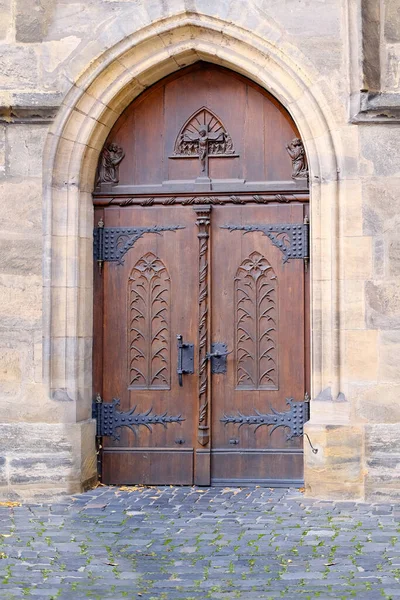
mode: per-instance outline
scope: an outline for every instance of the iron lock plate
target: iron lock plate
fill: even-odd
[[[226,343],[216,342],[211,344],[211,374],[225,374],[227,371],[227,356],[228,352]],[[221,356],[214,356],[220,352]]]

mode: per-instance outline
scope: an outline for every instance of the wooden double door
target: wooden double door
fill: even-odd
[[[163,79],[142,93],[120,116],[110,132],[100,156],[93,197],[95,208],[94,395],[104,400],[95,404],[103,482],[119,484],[244,484],[250,482],[278,485],[300,484],[303,476],[302,429],[306,408],[303,401],[308,388],[308,276],[303,258],[307,253],[308,168],[305,150],[294,122],[279,101],[248,79],[221,67],[200,62]]]
[[[246,205],[209,205],[133,207],[110,207],[103,211],[105,242],[113,260],[104,263],[101,274],[96,276],[103,295],[102,310],[97,312],[102,351],[97,353],[98,368],[102,374],[102,395],[104,402],[119,399],[109,416],[118,426],[102,442],[102,478],[106,484],[242,484],[295,485],[301,483],[303,470],[302,436],[287,439],[295,430],[280,425],[293,408],[287,400],[302,401],[306,391],[307,347],[306,293],[304,261],[295,256],[305,242],[303,223],[307,206],[299,202],[290,204]]]

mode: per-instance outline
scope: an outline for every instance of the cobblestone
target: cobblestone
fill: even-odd
[[[398,506],[315,501],[304,498],[298,490],[282,490],[257,487],[251,488],[143,487],[122,488],[102,486],[94,490],[47,505],[0,506],[0,599],[11,600],[29,597],[49,600],[114,599],[168,600],[229,599],[300,600],[357,598],[361,600],[396,599],[400,597],[400,527]]]

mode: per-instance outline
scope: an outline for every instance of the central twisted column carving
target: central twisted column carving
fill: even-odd
[[[209,239],[210,216],[211,206],[199,206],[194,208],[197,215],[196,225],[198,226],[199,252],[199,316],[198,339],[199,379],[199,389],[198,440],[200,445],[205,446],[209,443],[210,437],[210,406],[209,397],[210,393],[209,384],[209,367],[207,357],[207,353],[209,345]]]

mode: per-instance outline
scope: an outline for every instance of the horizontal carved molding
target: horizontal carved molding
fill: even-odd
[[[249,203],[262,204],[277,203],[304,202],[308,202],[310,193],[306,192],[290,193],[292,192],[282,193],[269,192],[261,194],[211,194],[207,195],[203,194],[191,195],[168,195],[146,196],[141,195],[133,196],[100,196],[96,194],[93,195],[93,201],[95,206],[108,206],[112,205],[125,206],[148,206],[159,205],[163,206],[176,205],[186,205],[190,206],[203,205],[213,205],[234,204],[241,205]]]
[[[362,91],[351,99],[354,113],[351,117],[350,121],[355,124],[362,123],[400,123],[400,94],[396,93],[370,92],[368,91]]]

